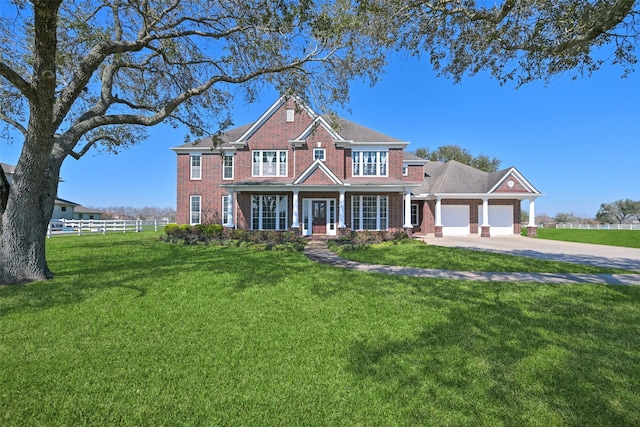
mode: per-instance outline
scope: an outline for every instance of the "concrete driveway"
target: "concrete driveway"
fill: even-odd
[[[513,236],[483,238],[476,236],[456,236],[437,238],[431,237],[419,237],[428,244],[449,247],[457,247],[478,250],[505,253],[513,255],[605,267],[619,268],[636,271],[640,271],[640,249],[569,242]],[[637,237],[640,238],[640,231]]]

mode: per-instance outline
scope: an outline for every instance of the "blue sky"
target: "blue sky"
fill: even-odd
[[[502,160],[501,168],[514,166],[545,195],[536,201],[536,214],[565,212],[594,217],[601,203],[626,198],[640,200],[640,189],[636,172],[640,157],[640,76],[637,72],[622,80],[620,68],[608,67],[587,78],[572,80],[569,75],[558,77],[548,84],[537,83],[516,89],[511,85],[502,86],[485,76],[467,77],[458,85],[445,78],[437,78],[426,61],[402,58],[393,60],[376,86],[354,83],[350,105],[351,112],[339,112],[343,117],[410,143],[409,151],[422,147],[434,149],[441,145],[454,144],[466,148],[474,155],[483,153]],[[169,149],[184,142],[185,130],[162,125],[151,129],[147,140],[117,155],[89,152],[82,160],[67,159],[62,167],[59,197],[92,207],[123,206],[176,207],[176,154]],[[276,100],[277,94],[266,91],[254,105],[240,103],[233,112],[234,124],[240,125],[254,121]],[[0,161],[14,165],[19,157],[20,144],[0,142]]]

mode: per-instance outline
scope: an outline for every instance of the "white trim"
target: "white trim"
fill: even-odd
[[[199,154],[195,155],[191,154],[189,157],[190,180],[202,180],[202,166],[203,160],[202,158],[203,156]],[[193,163],[194,159],[198,159],[198,160],[199,165],[194,167]],[[194,171],[196,171],[196,169],[198,173],[197,176],[194,176]]]
[[[522,174],[519,173],[515,167],[511,167],[505,174],[498,182],[498,183],[491,188],[488,193],[494,193],[510,176],[514,176],[520,183],[522,185],[526,188],[529,193],[526,194],[534,193],[535,194],[540,194],[540,192],[527,181]]]
[[[311,111],[310,117],[315,117],[314,119],[307,128],[305,128],[299,136],[288,141],[292,144],[297,145],[306,142],[306,139],[314,132],[318,125],[321,125],[330,135],[334,140],[339,141],[345,141],[330,125],[322,116],[315,113],[308,109],[307,112]]]
[[[389,177],[389,151],[384,149],[374,150],[376,149],[359,149],[357,150],[352,150],[351,155],[351,176],[360,178],[383,177]],[[376,166],[376,174],[372,174],[366,175],[363,173],[365,168],[364,153],[368,153],[376,153],[375,168]],[[359,153],[359,174],[354,173],[356,153]],[[381,173],[382,161],[382,153],[386,154],[385,164],[386,166],[384,175]]]
[[[230,155],[222,155],[222,179],[225,180],[234,180],[235,174],[235,162],[234,157],[236,156]],[[226,177],[225,174],[225,161],[228,157],[231,161],[231,177]]]
[[[315,160],[293,183],[293,185],[298,185],[302,184],[305,180],[309,178],[314,171],[318,169],[322,170],[332,182],[338,185],[343,185],[343,183],[326,165],[323,161],[319,160]]]
[[[340,214],[339,211],[339,205],[334,198],[304,198],[302,201],[302,221],[300,221],[302,228],[302,235],[309,236],[313,234],[313,229],[312,206],[314,201],[324,201],[327,203],[325,232],[324,234],[333,236],[337,235],[337,230],[340,226],[338,218]],[[331,220],[331,213],[333,210],[333,223]]]
[[[251,177],[288,177],[288,166],[289,154],[288,150],[282,150],[274,149],[272,150],[266,149],[262,150],[251,150]],[[270,174],[268,175],[264,174],[263,152],[275,152],[275,174]],[[285,163],[285,173],[283,174],[280,173],[280,168],[282,164],[280,161],[281,153],[286,153]],[[259,153],[259,167],[258,165],[259,173],[257,174],[254,173],[254,165],[255,153]]]
[[[300,107],[309,114],[310,117],[314,117],[318,116],[315,112],[298,98],[296,97],[280,97],[273,105],[262,114],[258,120],[251,125],[252,126],[235,141],[229,143],[233,145],[246,145],[246,141],[289,99],[293,99],[296,105]]]
[[[326,148],[313,148],[313,159],[315,160],[326,161]],[[321,159],[320,157],[316,157],[316,152],[321,153]]]
[[[199,224],[202,222],[202,199],[201,195],[190,195],[189,202],[189,221],[190,225],[194,225]],[[193,219],[194,213],[196,213],[197,212],[193,210],[193,203],[196,198],[197,198],[198,202],[198,208],[197,213],[198,221],[194,223]]]
[[[362,231],[364,230],[379,231],[389,230],[389,197],[386,195],[372,194],[374,195],[364,194],[353,194],[351,197],[351,225],[353,231]],[[363,228],[364,217],[362,200],[363,202],[363,197],[376,197],[376,229],[367,229]],[[381,227],[381,220],[383,217],[381,214],[381,205],[380,201],[383,197],[386,199],[386,215],[384,216],[386,227]],[[358,199],[359,208],[358,217],[358,228],[356,229],[354,225],[355,223],[355,215],[354,200]]]

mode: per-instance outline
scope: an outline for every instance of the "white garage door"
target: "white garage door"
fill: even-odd
[[[467,205],[442,205],[441,209],[443,230],[443,236],[464,235],[468,235],[470,232],[470,207]]]
[[[513,235],[513,206],[509,205],[488,205],[489,214],[490,236],[507,235]],[[484,222],[482,206],[480,204],[478,213],[479,221],[478,233],[482,232],[480,227]]]

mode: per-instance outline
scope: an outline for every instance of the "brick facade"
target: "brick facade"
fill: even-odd
[[[241,134],[242,129],[220,147],[193,144],[176,147],[177,157],[177,223],[190,223],[190,196],[197,195],[201,197],[201,223],[223,223],[222,197],[233,192],[234,227],[251,229],[251,195],[278,194],[287,196],[287,228],[291,229],[294,218],[294,189],[298,194],[297,211],[301,230],[303,226],[303,201],[313,199],[335,201],[335,226],[331,226],[333,231],[338,228],[340,188],[344,191],[344,232],[352,229],[352,197],[362,195],[388,196],[388,231],[403,230],[404,223],[405,191],[412,189],[414,195],[418,194],[418,187],[426,178],[420,158],[404,162],[404,149],[407,144],[390,138],[387,146],[374,138],[369,145],[366,141],[336,140],[336,136],[322,124],[314,124],[315,117],[306,109],[298,107],[293,98],[273,106],[261,119],[251,133]],[[490,205],[513,205],[513,234],[520,234],[520,198],[515,197],[529,190],[518,176],[508,175],[495,190],[502,197],[488,201]],[[387,152],[387,176],[353,176],[353,151],[379,151]],[[253,176],[253,154],[255,150],[286,152],[286,170],[284,176]],[[423,196],[411,202],[418,205],[418,223],[405,231],[424,234],[438,234],[435,222],[435,199]],[[480,233],[478,207],[482,207],[482,197],[476,198],[443,198],[442,205],[461,204],[470,206],[469,230],[472,235]],[[328,174],[319,166],[294,186],[294,182],[315,163],[314,150],[324,150],[323,165],[330,169]],[[201,179],[191,179],[191,156],[201,156]],[[223,179],[223,156],[233,156],[233,179]],[[514,193],[514,199],[504,198],[507,193]],[[407,175],[403,174],[403,164],[407,164]],[[250,135],[241,141],[237,139],[245,135]]]

